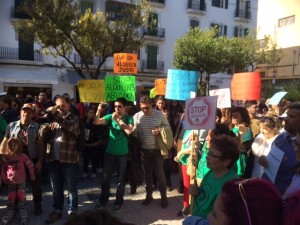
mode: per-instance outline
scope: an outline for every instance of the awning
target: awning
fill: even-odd
[[[70,85],[71,84],[77,85],[78,81],[82,79],[75,70],[67,70],[67,74],[69,81]],[[99,80],[103,80],[106,74],[106,72],[102,71],[101,70],[100,75],[98,78]],[[91,79],[87,72],[84,72],[84,74],[86,78],[87,79]]]
[[[27,66],[5,65],[0,65],[0,82],[4,83],[37,84],[58,84],[58,71],[54,68],[45,67]]]

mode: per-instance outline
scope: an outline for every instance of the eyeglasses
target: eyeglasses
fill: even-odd
[[[149,110],[150,109],[149,105],[148,107],[141,107],[141,110]]]
[[[225,157],[221,156],[215,155],[212,153],[211,152],[208,148],[208,150],[209,150],[207,154],[207,156],[208,156],[215,158],[222,159]]]
[[[245,191],[243,187],[242,182],[240,182],[238,183],[240,195],[242,199],[242,200],[244,203],[246,210],[248,219],[249,225],[252,225],[252,221],[250,215],[248,205],[246,199]]]
[[[122,108],[122,106],[120,105],[116,105],[113,107],[118,108]]]

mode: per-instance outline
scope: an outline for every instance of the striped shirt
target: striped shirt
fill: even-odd
[[[152,133],[152,129],[161,127],[166,126],[170,126],[168,121],[161,111],[160,111],[153,109],[152,113],[149,115],[144,114],[143,110],[139,112],[134,115],[134,131],[138,133],[139,138],[141,142],[141,147],[145,149],[158,149],[158,147],[156,144],[155,136]]]

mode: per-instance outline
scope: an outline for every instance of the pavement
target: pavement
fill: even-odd
[[[163,209],[160,205],[160,195],[159,191],[153,191],[153,197],[154,199],[149,206],[143,206],[142,203],[146,195],[145,186],[139,186],[135,195],[130,194],[130,187],[127,183],[124,197],[125,201],[120,211],[116,212],[112,212],[114,197],[110,197],[109,201],[105,208],[110,211],[116,216],[122,219],[124,222],[133,223],[137,225],[177,225],[182,224],[183,218],[177,217],[177,213],[182,207],[183,195],[177,192],[178,180],[178,173],[172,173],[172,182],[174,186],[174,190],[167,193],[169,202],[169,208]],[[87,210],[93,210],[96,202],[100,194],[101,174],[98,174],[95,179],[81,179],[78,183],[79,203],[78,214]],[[44,212],[41,216],[34,216],[34,211],[32,197],[30,189],[26,190],[27,194],[27,202],[28,216],[27,225],[40,225],[45,224],[45,221],[53,210],[52,205],[53,202],[50,182],[43,185],[43,199],[42,203]],[[7,190],[5,186],[3,186],[0,195],[0,219],[5,212],[7,203]],[[54,225],[63,225],[68,220],[67,209],[67,197],[66,197],[63,214],[62,218],[52,224]],[[14,225],[20,225],[21,221],[18,213],[9,224]],[[111,192],[114,196],[116,192],[116,177],[113,177],[111,185]],[[65,191],[65,197],[68,194]]]

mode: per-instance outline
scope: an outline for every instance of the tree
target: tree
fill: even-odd
[[[229,39],[223,36],[219,36],[219,32],[218,28],[200,30],[198,27],[190,30],[182,37],[177,39],[174,50],[174,58],[173,63],[175,67],[180,69],[197,71],[200,73],[199,86],[200,95],[207,95],[209,90],[210,74],[221,72],[232,74],[237,72],[254,71],[258,63],[266,63],[274,67],[282,58],[282,51],[277,46],[275,42],[268,36],[264,37],[263,41],[264,45],[261,44],[262,40],[257,41],[255,31],[244,37],[237,37]],[[202,79],[205,73],[205,81]]]
[[[209,78],[209,74],[220,72],[224,70],[224,62],[227,58],[223,56],[228,54],[228,48],[226,47],[227,39],[221,36],[218,36],[219,32],[217,28],[209,29],[202,30],[198,28],[188,30],[190,31],[182,37],[177,39],[175,44],[174,53],[173,51],[174,58],[173,63],[175,67],[180,69],[197,71],[200,73],[199,86],[200,95],[205,95],[208,90]],[[202,79],[204,74],[206,74],[206,80]]]
[[[114,53],[125,52],[131,52],[140,48],[142,41],[139,30],[140,26],[147,26],[148,19],[149,5],[146,0],[140,0],[138,4],[134,4],[133,0],[131,0],[131,4],[117,2],[110,0],[106,2],[106,7],[115,10],[116,17],[113,18],[109,15],[105,15],[100,11],[93,13],[89,7],[85,10],[81,10],[88,5],[86,1],[81,2],[76,0],[25,0],[19,11],[29,16],[29,19],[18,20],[14,26],[19,36],[26,40],[31,41],[33,40],[41,45],[42,51],[55,57],[61,56],[71,65],[81,78],[86,79],[85,71],[89,74],[92,79],[98,79],[101,67],[109,57],[113,56]],[[80,57],[80,66],[76,65],[72,55],[75,51]],[[90,62],[97,58],[99,61],[95,70],[90,68]]]

